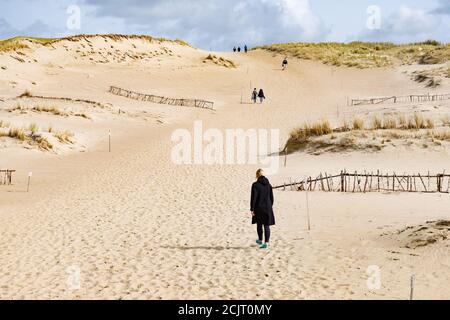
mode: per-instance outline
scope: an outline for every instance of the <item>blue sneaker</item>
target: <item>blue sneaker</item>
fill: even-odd
[[[260,249],[264,249],[265,250],[269,248],[269,244],[267,243],[265,243],[261,245],[260,248]]]
[[[260,246],[264,243],[260,240],[257,240],[256,243],[256,244]]]

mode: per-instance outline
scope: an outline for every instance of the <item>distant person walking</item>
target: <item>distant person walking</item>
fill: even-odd
[[[287,58],[285,58],[282,63],[282,70],[286,70],[288,65],[288,61]]]
[[[235,51],[237,50],[235,46],[233,49],[233,52],[237,52]]]
[[[238,47],[238,51],[240,54],[241,51],[241,47]]]
[[[264,175],[264,171],[260,168],[256,173],[256,177],[257,181],[252,185],[251,196],[251,204],[252,224],[257,224],[257,229],[258,239],[256,242],[260,247],[260,249],[268,249],[271,235],[270,226],[275,225],[275,218],[273,210],[274,199],[272,186],[269,181]],[[264,234],[264,240],[263,237],[263,232]]]
[[[258,93],[257,89],[255,87],[252,93],[252,100],[255,105],[257,103]]]
[[[246,53],[248,52],[248,48],[246,44],[244,47],[245,54]]]
[[[259,100],[260,98],[260,103],[262,104],[264,100],[265,99],[266,99],[263,89],[260,89],[259,93],[258,94]]]

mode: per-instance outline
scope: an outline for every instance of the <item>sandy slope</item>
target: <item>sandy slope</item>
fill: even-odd
[[[449,198],[445,195],[375,194],[364,195],[310,194],[313,231],[306,231],[305,194],[292,192],[276,192],[276,212],[278,219],[271,250],[264,253],[253,246],[255,235],[247,214],[249,191],[256,166],[177,166],[170,161],[171,135],[176,128],[192,129],[194,120],[203,120],[205,128],[279,128],[283,142],[291,128],[307,120],[324,118],[339,122],[337,118],[366,112],[345,107],[347,97],[358,97],[429,92],[397,70],[358,70],[327,67],[314,62],[292,61],[289,71],[281,72],[278,58],[257,50],[246,55],[218,54],[235,62],[239,68],[231,69],[201,62],[208,53],[171,43],[142,43],[138,40],[121,43],[107,42],[103,39],[93,39],[89,42],[57,44],[51,49],[38,47],[27,53],[30,62],[20,63],[7,55],[0,56],[0,65],[7,66],[0,73],[1,118],[20,123],[39,122],[43,127],[51,123],[72,129],[77,140],[73,150],[46,153],[16,145],[0,150],[0,167],[18,169],[15,186],[0,187],[0,297],[16,299],[78,299],[176,299],[227,298],[242,299],[370,299],[374,298],[405,299],[409,297],[409,276],[417,274],[417,298],[449,298],[449,256],[448,242],[414,250],[403,247],[395,233],[409,225],[419,225],[431,220],[448,219]],[[449,162],[448,151],[442,148],[432,152],[412,149],[386,150],[376,154],[355,153],[314,156],[299,154],[289,157],[289,166],[270,179],[276,182],[324,171],[333,172],[343,168],[417,171],[422,169],[441,171]],[[39,95],[88,99],[111,105],[111,110],[87,110],[92,116],[92,120],[62,119],[49,115],[12,115],[4,110],[16,103],[10,99],[22,93],[26,88]],[[196,97],[216,101],[217,112],[137,102],[106,93],[110,85],[174,97]],[[372,265],[381,267],[382,287],[378,290],[368,290],[366,269]],[[252,87],[264,88],[268,99],[263,106],[248,104]],[[81,287],[75,290],[66,284],[74,267],[81,271]],[[126,54],[156,52],[160,54],[133,60]],[[113,129],[113,153],[107,153],[107,133]],[[33,170],[32,191],[26,194],[26,174]],[[449,104],[442,104],[440,112],[447,110]],[[125,115],[116,114],[119,108],[126,111]],[[75,102],[66,108],[78,107]]]

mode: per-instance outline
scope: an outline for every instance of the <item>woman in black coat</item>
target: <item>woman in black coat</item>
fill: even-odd
[[[270,226],[276,225],[273,210],[274,199],[272,186],[269,181],[264,175],[263,170],[259,169],[256,174],[257,181],[252,185],[251,198],[251,212],[253,217],[252,224],[257,224],[257,228],[258,238],[257,243],[261,249],[267,249],[270,241]],[[265,235],[263,244],[263,230]]]
[[[260,99],[260,103],[263,103],[264,99],[266,99],[263,89],[260,89],[259,94],[258,92],[258,96]]]

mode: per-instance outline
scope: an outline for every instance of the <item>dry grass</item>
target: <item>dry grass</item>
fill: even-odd
[[[10,128],[8,135],[8,137],[15,139],[17,139],[21,141],[25,141],[27,137],[25,132],[24,129],[18,128]]]
[[[0,128],[8,128],[10,127],[10,123],[6,121],[2,120],[0,120]]]
[[[383,124],[382,120],[378,117],[374,117],[372,121],[372,130],[378,130],[383,129]]]
[[[39,133],[39,127],[36,123],[32,123],[25,127],[20,128],[16,127],[10,127],[9,123],[8,126],[4,126],[5,128],[9,128],[8,132],[0,131],[0,137],[8,137],[12,139],[16,139],[22,142],[26,142],[30,145],[36,146],[40,149],[46,151],[52,150],[54,147],[48,140],[46,137]],[[62,134],[61,138],[65,139],[65,143],[73,143],[71,139],[73,136],[73,134],[67,132]],[[54,129],[50,129],[48,131],[50,132]]]
[[[433,119],[425,118],[421,115],[416,113],[407,119],[403,114],[396,118],[391,116],[383,118],[376,116],[372,119],[370,125],[366,125],[362,119],[358,118],[353,119],[350,126],[346,119],[341,127],[333,129],[328,121],[324,120],[310,124],[306,123],[302,126],[293,130],[288,141],[286,146],[290,153],[308,147],[313,149],[316,147],[322,150],[334,151],[343,150],[361,150],[360,146],[355,145],[354,140],[368,140],[372,131],[372,140],[375,141],[380,136],[385,139],[381,142],[382,147],[387,142],[391,142],[392,139],[421,139],[430,134],[422,130],[431,130],[435,128],[435,123]],[[363,147],[372,150],[379,150],[379,143],[365,143]],[[436,131],[436,137],[446,137],[447,135],[441,131]],[[450,130],[448,135],[450,136]]]
[[[30,92],[32,91],[26,90],[18,97],[21,98],[29,98],[33,97],[33,94]]]
[[[396,129],[398,125],[398,120],[392,117],[388,117],[383,120],[383,124],[382,128],[386,130],[387,129]]]
[[[91,120],[91,117],[84,113],[77,113],[73,115],[76,117],[80,117],[86,119]]]
[[[291,133],[291,137],[293,137],[297,140],[302,140],[307,139],[310,137],[321,136],[331,134],[333,131],[329,122],[327,121],[318,121],[312,124],[306,123],[302,126],[293,130]]]
[[[18,111],[23,112],[27,110],[27,108],[23,106],[19,103],[18,102],[15,106],[8,110],[9,113]]]
[[[68,131],[65,131],[61,132],[55,132],[54,135],[61,143],[66,143],[64,144],[70,143],[68,144],[73,144],[73,140],[72,139],[74,135],[74,134]]]
[[[106,40],[111,40],[117,42],[125,40],[136,40],[136,39],[145,41],[150,42],[158,41],[159,42],[170,42],[178,44],[184,46],[190,46],[190,44],[180,39],[172,40],[164,38],[156,38],[146,35],[134,35],[112,34],[104,34],[86,35],[80,34],[82,35],[78,35],[61,38],[50,38],[28,37],[17,37],[0,41],[0,53],[3,52],[15,51],[23,49],[27,49],[30,47],[25,43],[29,41],[40,44],[44,46],[51,45],[59,42],[64,41],[78,42],[84,40],[90,43],[89,39],[98,38],[102,38]]]
[[[57,107],[53,106],[39,106],[31,108],[33,111],[38,112],[50,113],[57,116],[69,116],[69,114],[62,111]]]
[[[208,61],[210,61],[215,64],[221,66],[228,68],[236,68],[236,67],[235,63],[231,60],[223,58],[224,57],[219,57],[215,55],[210,54],[202,61],[205,63]]]
[[[353,121],[352,125],[352,129],[355,130],[364,130],[364,122],[363,120],[359,118],[355,118]]]
[[[34,138],[34,141],[38,146],[41,149],[49,151],[49,150],[53,149],[53,145],[48,141],[46,137],[40,136],[38,136]]]
[[[12,39],[1,40],[0,43],[0,53],[3,52],[16,51],[26,49],[30,48],[25,44],[23,43],[22,42],[20,38],[10,38]]]
[[[28,130],[33,134],[34,134],[39,131],[39,126],[35,123],[33,123],[28,126]]]
[[[400,45],[396,45],[392,43],[378,43],[354,42],[346,44],[340,43],[297,43],[275,44],[266,46],[262,46],[255,48],[308,60],[317,60],[329,65],[363,68],[384,67],[393,65],[397,62],[404,64],[433,64],[444,63],[450,60],[450,44],[443,44],[433,41],[427,41],[421,43]]]

